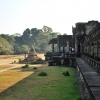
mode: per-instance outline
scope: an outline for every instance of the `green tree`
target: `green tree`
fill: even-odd
[[[1,54],[6,55],[13,54],[13,51],[9,50],[11,49],[5,48],[1,51]]]
[[[22,45],[22,50],[21,48],[22,53],[24,53],[25,54],[25,58],[26,58],[26,54],[30,52],[29,51],[29,49],[30,51],[29,46],[25,45]]]
[[[5,34],[1,34],[0,36],[4,38],[8,43],[9,41],[9,43],[13,48],[13,46],[15,43],[15,36],[13,35]]]
[[[41,52],[43,53],[47,52],[48,48],[47,45],[48,47],[48,43],[52,38],[56,38],[59,33],[55,32],[53,32],[52,28],[51,28],[47,26],[43,26],[43,28],[41,29],[34,28],[30,29],[29,28],[25,29],[22,35],[18,33],[12,34],[14,35],[5,34],[1,34],[0,36],[6,40],[6,41],[6,42],[4,42],[1,43],[0,41],[0,50],[5,50],[3,49],[8,48],[12,51],[14,51],[15,54],[24,53],[22,52],[21,52],[23,44],[24,45],[26,45],[30,47],[33,45],[35,48],[37,52]],[[51,46],[50,48],[51,44],[49,47],[49,50],[51,50]],[[5,45],[5,44],[7,42],[7,43],[9,43]]]
[[[0,36],[0,54],[7,54],[3,51],[8,51],[8,50],[11,51],[11,52],[9,52],[9,54],[12,53],[12,46],[9,44],[7,40]]]
[[[28,27],[23,33],[23,34],[20,39],[20,42],[23,46],[23,44],[28,45],[29,45],[30,41],[30,29]]]
[[[20,45],[16,44],[13,46],[14,50],[14,54],[21,54],[21,49]]]

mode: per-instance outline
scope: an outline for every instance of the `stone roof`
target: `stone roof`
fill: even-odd
[[[57,44],[57,38],[54,38],[50,40],[48,44]]]

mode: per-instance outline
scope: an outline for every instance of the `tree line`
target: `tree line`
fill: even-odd
[[[30,29],[29,28],[25,29],[25,30],[22,34],[22,35],[18,33],[12,34],[14,35],[4,34],[0,34],[0,54],[17,54],[28,53],[31,47],[31,46],[35,46],[34,47],[36,51],[36,52],[41,53],[46,53],[46,52],[51,50],[51,45],[48,45],[49,40],[53,38],[56,38],[59,33],[57,32],[53,32],[52,28],[51,28],[47,26],[43,26],[43,28],[41,29],[34,28]]]

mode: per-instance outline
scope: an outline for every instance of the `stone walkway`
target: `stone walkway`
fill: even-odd
[[[76,59],[78,66],[78,67],[83,78],[84,82],[85,83],[88,90],[90,94],[92,99],[90,100],[100,100],[100,73],[97,73],[97,71],[85,61],[81,58],[76,58]]]
[[[8,70],[16,68],[20,66],[21,65],[16,65],[18,66],[15,66],[8,68],[1,70],[0,71],[0,72],[4,72]]]

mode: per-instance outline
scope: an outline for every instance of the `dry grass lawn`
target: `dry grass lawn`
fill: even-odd
[[[17,55],[13,57],[12,57],[1,59],[0,60],[0,64],[4,64],[11,63],[15,61],[18,62],[20,57],[20,59],[24,59],[25,55]],[[44,54],[38,54],[38,58],[39,57],[43,59],[44,59]],[[2,58],[1,55],[0,56]],[[4,55],[3,56],[4,58]]]
[[[12,57],[11,57],[0,59],[0,64],[4,64],[11,63],[15,61],[18,62],[19,60],[19,58],[24,59],[24,55],[20,55]],[[0,56],[1,58],[1,54]]]
[[[34,72],[21,72],[21,70],[10,70],[0,73],[0,92],[1,92],[13,85],[26,77],[33,73]]]
[[[15,84],[26,77],[27,77],[31,74],[35,72],[32,71],[28,72],[22,72],[21,69],[22,71],[21,67],[26,64],[8,64],[6,63],[10,63],[15,61],[18,62],[19,58],[24,59],[24,55],[20,55],[22,56],[9,57],[11,58],[4,59],[0,59],[0,70],[4,70],[4,69],[13,67],[19,65],[21,65],[17,68],[15,69],[17,70],[10,70],[3,72],[0,73],[0,92],[4,91],[6,89]],[[39,54],[41,55],[38,54],[39,57],[42,58],[44,57],[44,54]],[[41,65],[36,65],[39,66]]]

